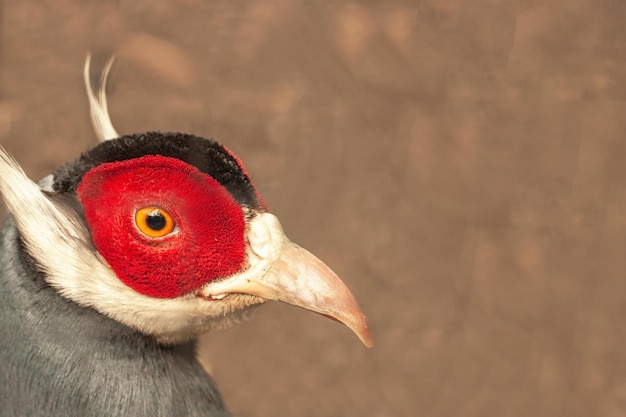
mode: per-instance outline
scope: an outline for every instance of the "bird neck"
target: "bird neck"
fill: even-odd
[[[155,338],[147,336],[88,307],[84,307],[62,296],[46,282],[45,276],[23,245],[12,219],[8,219],[0,235],[0,310],[0,327],[9,322],[20,327],[20,334],[26,338],[30,333],[34,343],[46,343],[59,348],[66,348],[75,352],[83,346],[93,347],[98,344],[100,355],[110,348],[117,348],[125,353],[136,352],[139,357],[145,357],[146,349],[153,351],[165,356],[174,355],[195,361],[197,340],[193,339],[185,343],[174,345],[165,345],[157,342]],[[111,350],[111,355],[117,354]]]
[[[122,409],[128,411],[125,415],[143,416],[180,415],[227,415],[223,402],[212,380],[197,361],[195,341],[174,346],[165,346],[90,308],[86,308],[62,297],[46,283],[44,276],[22,245],[14,223],[9,218],[0,235],[0,363],[4,364],[0,376],[0,398],[14,398],[13,406],[22,413],[26,409],[33,411],[23,415],[110,416]],[[85,403],[96,408],[88,411],[84,410]]]
[[[157,345],[155,341],[116,321],[99,313],[91,308],[81,306],[70,300],[63,297],[46,282],[44,273],[27,251],[11,218],[4,225],[1,236],[0,263],[0,309],[4,310],[2,316],[9,317],[13,316],[22,327],[42,330],[42,334],[37,334],[37,340],[52,342],[54,338],[61,342],[70,342],[73,346],[79,338],[83,344],[88,341],[106,344],[114,339],[118,343],[122,340],[128,340],[131,344]],[[190,349],[186,345],[180,349]],[[193,347],[193,341],[189,346]]]

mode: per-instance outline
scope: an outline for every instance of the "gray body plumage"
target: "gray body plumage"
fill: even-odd
[[[0,417],[147,416],[227,416],[223,402],[213,382],[197,361],[194,342],[166,348],[148,337],[89,308],[85,308],[60,296],[54,289],[47,285],[32,259],[25,252],[21,244],[13,221],[9,219],[4,226],[0,239]]]

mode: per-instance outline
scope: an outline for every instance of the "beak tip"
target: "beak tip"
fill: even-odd
[[[361,335],[359,336],[363,344],[368,348],[373,348],[374,342],[373,344],[373,339],[369,330],[369,329],[365,328]]]
[[[324,315],[327,317],[339,322],[347,327],[358,337],[365,347],[369,348],[373,348],[373,338],[370,331],[367,320],[365,316],[357,305],[355,309],[359,312],[352,312],[352,314],[338,315]]]

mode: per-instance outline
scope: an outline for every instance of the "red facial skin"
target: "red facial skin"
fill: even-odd
[[[228,191],[214,179],[191,165],[174,158],[159,156],[146,156],[135,159],[103,164],[92,169],[85,175],[77,190],[78,197],[84,208],[84,212],[96,248],[108,263],[121,281],[139,293],[158,298],[173,298],[190,293],[212,280],[229,276],[241,270],[245,261],[245,223],[243,211]],[[135,222],[135,214],[137,210],[149,206],[159,207],[171,215],[176,225],[173,232],[161,238],[150,238],[139,230]]]

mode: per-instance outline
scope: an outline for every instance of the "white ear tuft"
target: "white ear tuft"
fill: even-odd
[[[29,179],[15,160],[0,146],[0,193],[13,217],[24,240],[35,258],[43,258],[51,256],[59,246],[70,241],[74,243],[78,240],[87,241],[89,235],[81,221],[74,213],[52,199],[53,193],[48,194],[35,183]],[[40,251],[44,255],[38,256]]]
[[[106,94],[106,84],[108,75],[114,61],[113,55],[106,64],[101,73],[99,80],[92,80],[90,76],[90,67],[91,55],[88,54],[85,62],[84,71],[84,80],[89,101],[91,118],[93,127],[98,138],[102,142],[119,137],[119,135],[113,126],[108,112]]]

